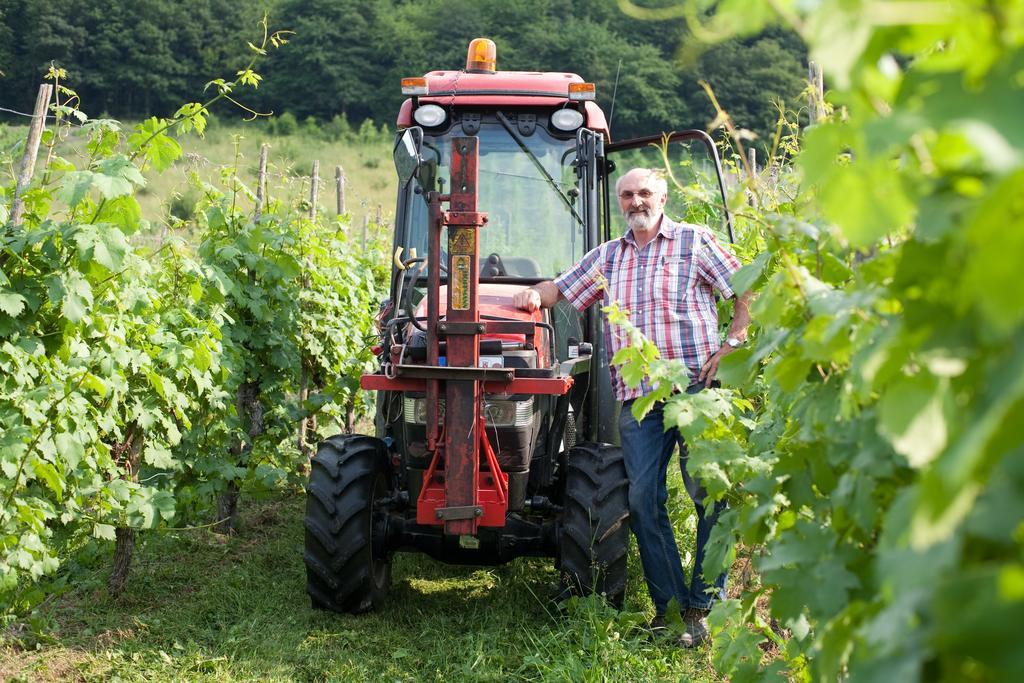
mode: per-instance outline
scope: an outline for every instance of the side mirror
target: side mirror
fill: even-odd
[[[393,153],[394,163],[401,186],[405,187],[416,173],[422,163],[421,152],[423,140],[423,130],[419,127],[412,127],[406,130],[396,142]]]

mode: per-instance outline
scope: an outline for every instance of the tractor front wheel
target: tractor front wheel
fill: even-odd
[[[585,443],[572,447],[567,455],[563,517],[560,525],[558,563],[564,593],[583,595],[594,593],[603,594],[615,607],[621,607],[626,588],[629,533],[628,480],[620,448],[604,444]]]
[[[305,519],[305,548],[304,557],[307,573],[307,588],[313,607],[344,613],[361,613],[378,607],[383,603],[390,585],[391,573],[390,559],[373,543],[374,503],[387,496],[388,484],[385,444],[378,439],[359,435],[338,435],[323,441],[311,463]]]

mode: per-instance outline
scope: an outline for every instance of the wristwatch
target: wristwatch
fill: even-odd
[[[733,337],[727,337],[725,341],[731,348],[735,349],[743,345],[744,342],[737,338]]]

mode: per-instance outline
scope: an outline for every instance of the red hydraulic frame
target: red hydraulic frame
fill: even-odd
[[[489,332],[533,333],[534,324],[526,321],[480,321],[478,310],[479,231],[487,221],[487,215],[478,211],[478,139],[472,136],[452,138],[450,195],[443,195],[435,191],[428,192],[429,219],[427,293],[427,363],[417,369],[427,372],[425,377],[402,376],[402,366],[392,379],[381,374],[363,375],[360,385],[366,389],[397,391],[426,391],[426,446],[433,455],[417,501],[417,523],[423,525],[443,525],[446,535],[475,535],[480,527],[504,527],[508,504],[508,475],[502,472],[488,437],[481,411],[484,392],[564,395],[572,385],[572,378],[514,378],[509,370],[498,377],[479,370],[479,336]],[[441,233],[448,227],[448,275],[446,319],[442,322],[439,317]],[[439,343],[442,336],[447,339],[446,367],[439,366]],[[440,427],[438,409],[442,390],[446,401],[445,425]],[[443,202],[448,202],[450,211],[442,211]],[[486,469],[481,469],[481,454],[485,459]]]

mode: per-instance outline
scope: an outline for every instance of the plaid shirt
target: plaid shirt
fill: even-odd
[[[601,300],[604,306],[616,301],[630,312],[632,322],[656,345],[664,359],[681,359],[695,379],[704,362],[720,348],[715,289],[727,299],[735,295],[728,280],[740,267],[738,260],[719,245],[709,230],[697,225],[674,222],[663,216],[659,232],[647,246],[639,250],[631,229],[623,237],[606,242],[586,254],[580,261],[554,281],[559,290],[579,312]],[[635,389],[626,386],[617,367],[611,366],[612,385],[619,400],[635,399],[651,391],[652,387],[646,379]],[[627,339],[605,324],[605,340],[609,359],[628,343]]]

